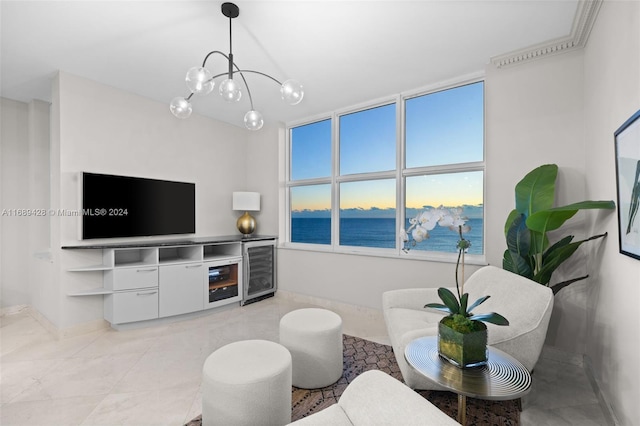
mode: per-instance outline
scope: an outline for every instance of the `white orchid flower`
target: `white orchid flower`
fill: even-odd
[[[418,215],[420,225],[418,225],[422,227],[426,230],[429,231],[434,229],[438,222],[438,218],[436,214],[434,214],[432,210],[427,210]]]
[[[439,226],[446,227],[450,227],[454,226],[454,217],[449,214],[448,214],[441,217],[438,223]]]
[[[426,239],[429,238],[429,234],[427,229],[421,226],[417,226],[412,230],[411,234],[415,242],[417,243],[421,242]]]
[[[442,227],[446,227],[451,230],[462,234],[470,231],[471,227],[465,224],[469,219],[463,215],[463,209],[459,207],[455,208],[446,208],[441,205],[437,208],[427,209],[419,213],[413,218],[409,219],[410,227],[407,229],[400,229],[400,238],[404,245],[403,249],[406,253],[414,246],[430,237],[429,233],[438,225]],[[470,246],[470,242],[461,237],[457,247],[465,251]],[[460,247],[461,243],[464,247]]]

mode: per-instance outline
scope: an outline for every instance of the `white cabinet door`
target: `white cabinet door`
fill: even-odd
[[[105,314],[109,322],[117,324],[153,319],[158,318],[158,288],[152,288],[150,289],[142,289],[124,292],[119,292],[106,296],[105,301]]]
[[[203,310],[203,296],[202,292],[203,284],[203,263],[191,263],[189,264],[182,264],[161,266],[159,273],[159,316],[162,317],[182,314],[192,312]]]

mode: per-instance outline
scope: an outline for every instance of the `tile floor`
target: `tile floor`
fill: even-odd
[[[118,331],[109,329],[56,341],[28,312],[0,317],[0,424],[37,426],[63,425],[181,425],[201,413],[201,370],[206,357],[217,348],[232,341],[255,338],[277,340],[279,319],[290,310],[313,305],[278,296],[242,307],[232,307],[200,317],[143,328]],[[523,399],[522,425],[607,425],[583,368],[573,364],[559,361],[557,356],[547,357],[543,354],[534,375],[532,392]],[[384,323],[357,309],[344,309],[343,305],[337,312],[343,317],[344,333],[388,344]]]

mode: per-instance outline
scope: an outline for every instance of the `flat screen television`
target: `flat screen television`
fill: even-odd
[[[153,236],[195,233],[195,183],[171,181],[82,172],[82,225],[81,229],[82,239]]]

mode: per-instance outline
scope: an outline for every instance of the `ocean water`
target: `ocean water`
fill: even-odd
[[[394,218],[341,218],[340,223],[340,245],[391,248],[395,248],[398,238]],[[331,244],[331,220],[327,218],[292,218],[291,227],[291,241],[300,243]],[[416,245],[412,250],[451,252],[457,252],[456,245],[459,237],[457,232],[437,226],[430,233],[430,238]],[[473,254],[482,254],[483,219],[470,219],[467,223],[472,229],[469,233],[464,234],[465,238],[472,243],[468,253]],[[405,229],[409,227],[408,220]]]

